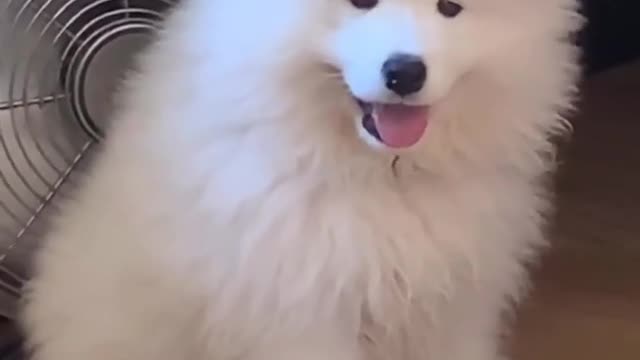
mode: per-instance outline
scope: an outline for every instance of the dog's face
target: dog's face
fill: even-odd
[[[282,95],[287,98],[306,97],[302,102],[331,108],[323,118],[328,126],[338,125],[341,136],[345,134],[345,122],[351,129],[350,137],[384,153],[416,154],[424,159],[425,154],[445,151],[470,154],[493,151],[488,149],[516,133],[533,138],[555,125],[548,123],[535,123],[543,118],[556,122],[556,110],[567,105],[574,79],[575,48],[565,40],[579,25],[580,19],[575,12],[575,0],[275,0],[269,1],[247,0],[245,5],[252,9],[250,19],[255,27],[252,33],[244,31],[240,38],[234,37],[235,45],[224,50],[240,51],[234,61],[242,70],[246,61],[257,70],[268,58],[273,63],[285,63],[277,72],[291,72],[295,81],[288,83],[289,92]],[[314,82],[325,85],[306,87],[320,90],[310,96],[301,89]],[[224,23],[239,16],[230,11],[224,14]],[[227,8],[240,11],[236,2]],[[508,140],[517,145],[519,140]]]
[[[531,61],[530,67],[537,66],[535,58],[520,59],[520,63],[513,65],[513,53],[544,42],[555,43],[562,35],[562,26],[571,27],[567,22],[571,13],[570,1],[556,0],[538,0],[534,2],[522,0],[330,0],[334,9],[333,25],[326,35],[326,57],[341,73],[351,95],[360,106],[355,115],[355,125],[361,137],[374,147],[395,151],[411,149],[423,141],[428,141],[428,130],[439,106],[469,106],[463,103],[454,104],[454,86],[464,87],[464,77],[475,73],[495,71],[526,71],[527,65],[521,62]],[[485,91],[494,91],[488,83]],[[550,51],[544,47],[538,51]],[[558,71],[550,67],[549,72]],[[566,55],[559,52],[558,57]]]
[[[371,146],[399,150],[413,147],[424,137],[430,122],[431,107],[446,97],[454,83],[472,67],[482,48],[473,35],[480,25],[474,13],[481,10],[459,0],[422,0],[418,1],[398,0],[346,0],[335,2],[339,8],[335,31],[328,39],[329,58],[341,72],[351,94],[359,106],[361,113],[356,113],[355,120],[358,132]],[[492,35],[482,28],[485,37]],[[496,41],[486,38],[481,41]]]

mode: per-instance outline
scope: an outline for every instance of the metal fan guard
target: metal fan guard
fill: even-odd
[[[46,229],[46,220],[56,208],[57,200],[73,189],[75,176],[88,161],[94,147],[104,135],[114,93],[123,75],[131,69],[133,56],[148,43],[150,34],[157,30],[165,12],[177,0],[0,0],[0,279],[0,315],[13,319],[22,287],[29,274],[29,259]]]

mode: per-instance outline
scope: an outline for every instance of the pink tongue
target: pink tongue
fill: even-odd
[[[386,104],[384,105],[375,105],[374,110],[374,117],[377,130],[382,140],[387,146],[395,148],[407,148],[417,143],[421,138],[426,130],[428,119],[428,108],[424,106],[412,106],[397,104]]]

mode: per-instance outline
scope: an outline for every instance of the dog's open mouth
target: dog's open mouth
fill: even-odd
[[[364,129],[373,137],[383,144],[391,148],[399,149],[408,148],[416,144],[423,137],[427,127],[429,115],[429,106],[398,104],[371,103],[356,99],[363,113],[361,122]]]

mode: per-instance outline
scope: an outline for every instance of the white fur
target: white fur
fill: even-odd
[[[140,59],[142,71],[129,81],[107,143],[85,185],[68,205],[37,259],[37,272],[27,298],[23,321],[37,360],[208,360],[367,359],[497,360],[500,356],[499,338],[503,330],[502,315],[526,288],[526,266],[544,243],[543,226],[549,203],[545,181],[554,164],[551,137],[566,128],[559,113],[569,107],[576,77],[575,48],[564,40],[580,24],[572,0],[465,0],[466,10],[456,19],[445,19],[436,13],[436,0],[381,0],[380,7],[368,12],[356,10],[345,0],[186,0],[173,13],[154,47]],[[430,66],[427,87],[414,101],[431,104],[431,121],[423,142],[401,154],[395,168],[390,165],[395,154],[383,148],[372,149],[352,121],[360,115],[350,93],[381,99],[387,97],[377,79],[381,60],[398,50],[420,53]]]

